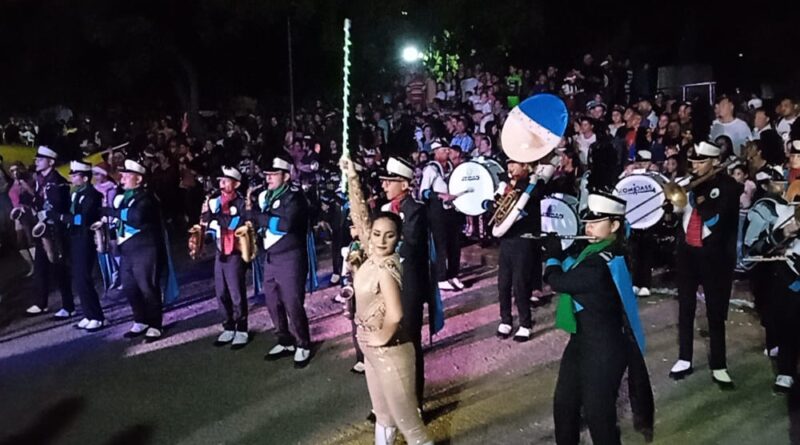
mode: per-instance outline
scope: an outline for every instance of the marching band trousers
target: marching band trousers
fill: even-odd
[[[61,295],[62,303],[62,308],[72,313],[75,309],[74,299],[71,286],[70,272],[65,260],[63,259],[52,264],[48,259],[41,238],[37,238],[35,241],[34,273],[33,277],[35,285],[35,299],[34,304],[43,309],[47,308],[51,277],[51,272],[54,276]]]
[[[221,314],[224,318],[223,325],[224,330],[234,330],[240,332],[248,332],[248,305],[245,282],[246,266],[238,252],[228,255],[217,252],[215,263],[215,290]]]
[[[633,285],[642,288],[648,288],[652,287],[652,271],[655,253],[657,248],[655,234],[649,229],[645,230],[631,230],[631,247],[632,251],[631,256],[634,260],[633,264],[632,277]]]
[[[132,238],[119,246],[121,254],[120,269],[120,275],[122,287],[121,293],[127,298],[132,308],[134,321],[158,329],[162,329],[162,293],[160,287],[160,277],[158,251],[155,239],[145,239],[139,240]]]
[[[556,445],[577,445],[580,439],[581,417],[581,407],[593,442],[599,445],[616,445],[621,443],[617,417],[616,401],[622,377],[627,365],[625,354],[625,340],[621,334],[616,341],[605,341],[602,348],[591,348],[589,342],[582,342],[573,334],[562,356],[554,398],[554,416]]]
[[[778,345],[779,334],[778,330],[780,310],[779,300],[788,290],[781,289],[782,285],[776,283],[777,279],[775,274],[773,264],[765,263],[757,263],[755,267],[749,272],[749,279],[751,291],[754,297],[755,307],[765,331],[765,346],[769,350]],[[782,265],[778,267],[786,267]]]
[[[512,294],[515,300],[519,318],[520,327],[531,329],[532,325],[531,305],[530,300],[534,278],[530,270],[534,260],[534,241],[520,238],[513,237],[501,239],[500,246],[498,272],[498,293],[500,309],[501,322],[513,326],[512,307]]]
[[[436,252],[436,267],[437,281],[445,281],[457,277],[460,270],[460,256],[461,252],[460,241],[461,227],[460,220],[460,216],[455,210],[443,208],[441,202],[437,199],[432,199],[429,215],[430,226]]]
[[[800,330],[797,323],[800,318],[800,294],[787,289],[786,291],[776,295],[780,297],[779,310],[775,320],[777,333],[778,358],[777,360],[778,374],[791,376],[796,378],[797,372],[797,362],[800,351]]]
[[[679,359],[691,362],[693,357],[694,324],[697,302],[696,292],[699,286],[703,286],[705,296],[710,340],[710,352],[709,365],[711,370],[726,369],[726,356],[725,323],[727,316],[733,277],[733,262],[721,257],[718,250],[710,248],[698,248],[687,246],[679,246],[677,265],[679,309]]]
[[[304,305],[306,276],[308,272],[308,266],[307,257],[304,249],[296,249],[276,254],[266,251],[264,259],[264,276],[263,289],[269,313],[274,325],[279,344],[286,346],[292,345],[309,350],[310,342],[309,324]]]
[[[100,302],[99,296],[95,288],[92,274],[97,260],[96,248],[93,239],[88,236],[73,236],[70,240],[71,247],[70,251],[70,255],[72,275],[72,283],[79,298],[83,312],[84,317],[90,320],[104,321],[104,317]]]
[[[397,427],[402,434],[408,444],[425,444],[432,440],[417,410],[418,402],[414,388],[415,373],[414,368],[415,355],[414,348],[408,341],[399,345],[380,347],[370,347],[365,344],[361,344],[365,357],[366,378],[370,397],[377,424],[387,427]]]

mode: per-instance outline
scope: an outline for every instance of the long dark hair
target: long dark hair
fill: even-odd
[[[402,234],[403,222],[399,215],[391,212],[386,211],[378,212],[372,220],[372,223],[380,219],[389,219],[395,226],[399,239],[402,238]]]

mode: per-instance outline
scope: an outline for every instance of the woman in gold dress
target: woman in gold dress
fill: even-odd
[[[356,304],[355,320],[357,328],[357,339],[364,353],[368,389],[376,418],[375,435],[375,445],[393,444],[398,429],[402,434],[409,445],[432,445],[433,441],[421,418],[415,391],[415,357],[414,348],[402,326],[403,313],[400,298],[402,269],[399,256],[395,251],[402,232],[402,220],[395,214],[387,212],[378,214],[371,222],[357,175],[352,162],[344,161],[343,165],[347,171],[352,220],[361,241],[362,250],[348,259],[353,267]]]

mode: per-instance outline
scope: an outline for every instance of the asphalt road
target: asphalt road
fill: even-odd
[[[306,297],[315,343],[313,360],[306,370],[293,370],[291,359],[265,363],[263,356],[274,340],[264,305],[254,301],[251,319],[253,342],[240,352],[210,346],[220,329],[212,292],[210,260],[195,262],[179,259],[183,298],[165,314],[166,338],[152,345],[120,338],[131,322],[129,306],[112,293],[103,300],[112,326],[92,335],[71,328],[73,323],[21,317],[32,283],[20,277],[20,260],[10,256],[0,258],[0,429],[0,444],[150,444],[371,444],[371,425],[364,419],[370,408],[364,377],[347,372],[354,362],[348,323],[332,299],[335,289],[323,289]],[[461,293],[444,293],[447,324],[426,351],[426,411],[438,444],[553,444],[552,394],[566,335],[553,328],[554,303],[536,309],[535,339],[522,345],[493,336],[499,318],[496,297],[496,250],[471,247],[463,255],[469,288]],[[656,444],[790,444],[789,398],[772,394],[773,366],[762,353],[762,332],[753,313],[733,308],[730,313],[728,337],[730,371],[738,387],[725,393],[712,384],[706,363],[707,340],[697,333],[695,374],[680,383],[666,377],[677,353],[677,306],[666,285],[661,293],[639,302],[648,341],[647,361],[656,397]],[[620,401],[621,425],[625,443],[645,443],[632,429],[630,417]],[[702,330],[704,313],[698,312],[698,330]],[[52,295],[50,309],[56,309],[57,296]],[[750,298],[739,288],[736,297]]]

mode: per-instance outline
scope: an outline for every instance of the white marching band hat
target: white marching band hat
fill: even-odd
[[[502,147],[506,155],[515,161],[524,163],[536,161],[544,157],[554,149],[560,142],[568,123],[569,116],[566,106],[562,100],[556,96],[549,94],[538,94],[527,99],[511,110],[504,124],[501,135]]]
[[[638,162],[645,161],[651,161],[652,159],[652,153],[648,150],[640,150],[636,152],[635,160]]]
[[[286,160],[279,157],[274,158],[270,168],[264,170],[265,173],[272,173],[280,171],[290,173],[291,169],[291,164]]]
[[[40,158],[46,158],[54,160],[56,160],[58,157],[57,153],[48,147],[46,146],[39,146],[35,157]]]
[[[136,161],[127,158],[124,162],[123,168],[118,171],[125,173],[132,173],[137,174],[142,176],[146,175],[147,171],[146,167]]]
[[[231,179],[235,181],[240,182],[242,177],[240,171],[233,167],[228,167],[224,166],[220,169],[222,170],[222,175],[218,176],[218,178],[226,178]]]
[[[73,174],[82,173],[89,174],[92,170],[92,164],[81,161],[70,161],[70,170],[69,174]]]
[[[695,145],[694,148],[693,153],[689,156],[689,160],[694,160],[699,161],[716,158],[720,156],[721,151],[720,147],[713,144],[705,141],[701,141],[700,143]]]
[[[441,148],[449,148],[449,146],[445,144],[443,144],[439,141],[438,140],[431,143],[431,152],[433,152]]]
[[[414,169],[410,163],[402,158],[390,157],[388,161],[387,160],[386,171],[380,177],[380,179],[394,180],[399,179],[404,179],[410,181],[414,180]]]
[[[624,199],[605,193],[593,193],[588,196],[587,202],[588,204],[588,210],[582,219],[585,221],[592,221],[610,218],[625,217],[626,203]]]
[[[790,154],[800,154],[800,140],[792,140],[790,146]]]

